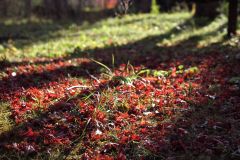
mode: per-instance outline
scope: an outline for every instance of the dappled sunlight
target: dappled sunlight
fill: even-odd
[[[16,39],[16,42],[13,38],[13,46],[15,50],[10,49],[9,53],[6,53],[9,58],[13,55],[16,57],[32,57],[36,56],[52,57],[62,55],[67,55],[66,51],[67,52],[71,52],[77,47],[82,50],[100,48],[104,48],[110,45],[116,46],[125,44],[137,41],[148,36],[158,35],[166,32],[192,16],[188,13],[176,14],[170,15],[164,14],[159,16],[155,15],[140,15],[126,16],[126,19],[119,18],[117,19],[112,18],[101,21],[94,24],[88,24],[86,21],[86,24],[78,25],[77,22],[62,23],[48,23],[46,28],[44,22],[42,25],[37,23],[38,26],[31,26],[31,24],[26,24],[33,32],[29,36],[33,38],[20,40]],[[18,32],[19,30],[27,30],[23,25],[22,28],[17,27],[16,33],[14,30],[14,24],[13,26],[13,30],[10,30],[11,34],[16,34],[25,37],[24,33]],[[133,21],[129,24],[128,21]],[[138,21],[134,21],[135,18]],[[165,23],[160,22],[164,21]]]
[[[39,26],[31,27],[31,24],[24,24],[28,26],[27,31],[32,28],[32,33],[28,34],[18,32],[19,28],[16,31],[12,30],[8,31],[21,37],[30,36],[32,38],[14,39],[4,47],[2,54],[5,54],[10,59],[18,57],[33,57],[37,56],[42,57],[46,57],[67,56],[77,48],[77,50],[85,53],[91,50],[110,48],[108,47],[115,48],[121,46],[132,44],[135,44],[145,39],[151,39],[148,37],[156,37],[154,41],[147,45],[143,52],[147,54],[147,47],[150,50],[156,46],[163,47],[180,44],[184,41],[194,42],[193,47],[205,47],[223,40],[225,35],[224,32],[226,29],[226,17],[224,16],[217,17],[211,24],[206,19],[205,26],[198,27],[195,21],[189,13],[176,13],[172,14],[163,14],[158,16],[154,14],[138,15],[129,15],[123,18],[111,18],[92,24],[87,23],[85,24],[77,24],[77,22],[68,22],[65,24],[48,22],[45,28],[44,24],[35,23]],[[20,30],[25,30],[24,27],[20,28]]]
[[[158,43],[158,46],[171,46],[180,43],[180,45],[182,41],[191,40],[190,43],[190,44],[194,41],[196,41],[196,46],[200,46],[205,47],[217,42],[222,41],[224,38],[224,33],[226,30],[226,26],[227,20],[225,16],[220,16],[222,17],[217,17],[216,20],[205,26],[203,26],[200,28],[195,28],[194,25],[189,27],[188,25],[180,24],[177,29],[180,31],[178,34],[172,33],[170,36],[170,38],[166,38],[161,42]],[[194,23],[194,22],[193,18],[189,23]],[[196,37],[194,40],[193,37]]]

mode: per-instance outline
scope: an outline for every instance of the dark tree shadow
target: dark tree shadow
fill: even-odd
[[[154,64],[160,63],[160,62],[178,58],[181,58],[191,54],[194,52],[203,53],[200,51],[208,51],[217,47],[221,47],[222,42],[215,43],[205,47],[199,48],[197,46],[200,41],[210,36],[217,35],[219,31],[223,31],[226,27],[226,23],[223,24],[216,29],[216,30],[199,35],[194,35],[187,38],[174,45],[166,46],[157,46],[165,40],[171,39],[172,35],[177,36],[189,29],[193,24],[195,20],[189,19],[177,27],[175,27],[166,33],[160,35],[152,36],[147,37],[137,41],[120,46],[109,46],[104,48],[100,48],[81,51],[76,48],[74,52],[70,53],[65,59],[68,59],[80,57],[86,57],[95,59],[102,62],[107,65],[111,67],[112,59],[112,54],[114,54],[117,62],[122,63],[126,63],[129,61],[134,65],[144,65],[148,64],[146,67],[152,67],[146,61],[156,62]],[[201,23],[198,27],[203,27],[203,24],[207,25],[211,23],[207,20],[205,23]]]
[[[53,39],[62,38],[60,37],[64,35],[55,34],[57,31],[68,28],[73,25],[78,25],[81,30],[89,29],[95,26],[96,22],[100,21],[103,19],[108,18],[112,15],[112,11],[106,11],[102,13],[96,12],[92,12],[88,13],[88,12],[82,14],[80,20],[76,19],[61,21],[57,21],[53,20],[40,22],[29,22],[17,24],[13,24],[7,25],[0,22],[0,30],[1,34],[0,39],[0,43],[6,44],[10,40],[16,41],[16,47],[19,48],[39,42],[44,42]],[[102,49],[95,49],[80,51],[77,47],[73,53],[69,53],[68,57],[80,57],[85,54],[81,53],[93,53],[98,52],[102,50],[116,51],[120,49],[121,53],[121,49],[133,47],[137,49],[137,47],[143,45],[144,47],[142,52],[150,51],[157,45],[153,43],[159,43],[166,39],[170,39],[172,35],[178,35],[183,31],[194,26],[198,28],[203,27],[209,25],[212,21],[202,18],[197,18],[193,17],[186,20],[184,23],[180,24],[179,28],[174,28],[166,33],[158,36],[148,37],[139,41],[118,47],[112,46],[107,46]],[[17,62],[0,61],[0,64],[3,69],[7,67],[34,63],[35,64],[47,64],[52,62],[52,60],[46,60],[30,62],[28,60],[24,61]],[[127,25],[145,20],[141,18],[137,18],[131,21],[127,20],[127,21],[123,20],[121,25]],[[86,26],[81,26],[83,22],[87,22],[90,24]],[[149,16],[145,19],[151,19],[156,18],[153,16]],[[78,36],[78,34],[66,35],[72,37]],[[116,23],[117,24],[111,24],[114,26],[120,25]],[[145,42],[149,44],[146,47]],[[58,62],[58,59],[53,60]],[[157,53],[160,50],[156,50]]]
[[[9,24],[2,22],[0,22],[0,44],[2,43],[6,43],[10,40],[19,41],[16,45],[18,48],[22,48],[26,45],[28,45],[36,43],[40,41],[47,41],[51,39],[61,38],[60,37],[59,35],[53,35],[58,31],[64,29],[66,29],[73,25],[81,26],[84,23],[88,23],[89,25],[84,27],[83,25],[81,28],[83,30],[88,29],[96,23],[104,19],[110,18],[115,16],[114,11],[115,10],[103,10],[99,11],[83,11],[78,15],[80,16],[73,17],[66,19],[55,19],[47,18],[49,19],[40,18],[36,20],[15,20],[20,22],[16,23],[14,19],[10,20],[13,21]],[[72,36],[78,36],[76,35],[69,35]]]

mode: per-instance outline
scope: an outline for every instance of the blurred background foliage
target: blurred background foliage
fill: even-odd
[[[107,10],[114,10],[115,12],[108,13],[113,15],[119,12],[125,8],[120,4],[128,3],[128,13],[136,13],[143,12],[147,13],[151,11],[155,13],[164,12],[168,12],[181,11],[185,10],[192,11],[198,16],[206,16],[210,17],[214,16],[219,13],[227,13],[227,0],[213,0],[209,1],[205,0],[0,0],[0,18],[13,17],[26,17],[35,16],[57,18],[82,18],[81,12],[89,12]]]
[[[12,57],[16,58],[31,57],[54,57],[67,54],[75,51],[82,52],[99,48],[114,47],[136,42],[150,36],[158,36],[158,43],[153,43],[149,42],[145,49],[155,46],[170,46],[188,39],[197,46],[204,46],[213,42],[218,42],[222,39],[224,39],[227,32],[227,20],[229,4],[227,0],[133,0],[0,0],[0,49],[1,57]],[[128,14],[122,18],[124,14]]]

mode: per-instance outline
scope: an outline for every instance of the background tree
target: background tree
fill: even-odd
[[[134,7],[135,7],[137,12],[142,13],[150,13],[152,4],[152,1],[150,0],[134,0]]]
[[[7,4],[7,0],[0,0],[0,16],[5,17],[7,16],[7,9],[8,11],[7,7],[8,9]]]
[[[195,2],[195,17],[206,17],[211,19],[217,17],[218,14],[219,16],[219,10],[218,10],[220,6],[221,2],[220,0],[210,0],[212,1],[206,0],[196,0],[192,1]]]
[[[64,18],[68,16],[69,14],[70,8],[69,4],[67,0],[44,0],[43,3],[46,15],[51,15],[55,17],[56,18]]]
[[[238,0],[229,0],[229,10],[228,21],[229,19],[228,24],[228,37],[231,37],[232,35],[236,35],[237,28],[237,24],[238,8]]]
[[[32,12],[32,0],[25,0],[24,7],[24,16],[26,17],[30,17]]]
[[[157,0],[157,2],[160,7],[160,11],[167,12],[171,10],[174,5],[174,3],[178,0]]]

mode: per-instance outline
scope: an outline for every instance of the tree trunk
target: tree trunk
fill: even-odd
[[[53,16],[54,12],[54,7],[55,9],[54,5],[56,4],[52,3],[55,1],[49,0],[44,0],[43,3],[44,12],[45,16]]]
[[[25,11],[24,16],[26,17],[30,17],[31,16],[32,6],[32,0],[25,0],[25,4],[24,8],[25,6],[25,10],[24,13]]]
[[[51,16],[55,18],[64,18],[68,17],[71,10],[70,6],[69,5],[67,0],[44,0],[44,8],[46,12],[44,13],[48,16]]]
[[[55,7],[56,11],[55,9],[57,18],[64,18],[68,17],[69,9],[70,11],[69,6],[67,0],[54,0]]]
[[[150,0],[135,0],[134,2],[135,8],[136,6],[136,11],[142,13],[150,13],[151,9],[152,1]]]
[[[166,12],[172,11],[171,10],[174,5],[175,1],[173,0],[157,0],[157,2],[160,7],[160,12],[163,12],[161,11]]]
[[[0,16],[5,17],[7,16],[8,8],[8,4],[6,0],[1,0],[0,3]]]
[[[210,2],[207,0],[196,0],[195,3],[196,3],[195,14],[194,16],[197,17],[206,17],[212,19],[218,16],[219,14],[218,7],[219,9],[220,4],[219,0],[211,0]]]
[[[234,35],[236,35],[237,31],[237,24],[238,8],[238,0],[229,0],[229,8],[228,23],[228,37],[230,37]]]

